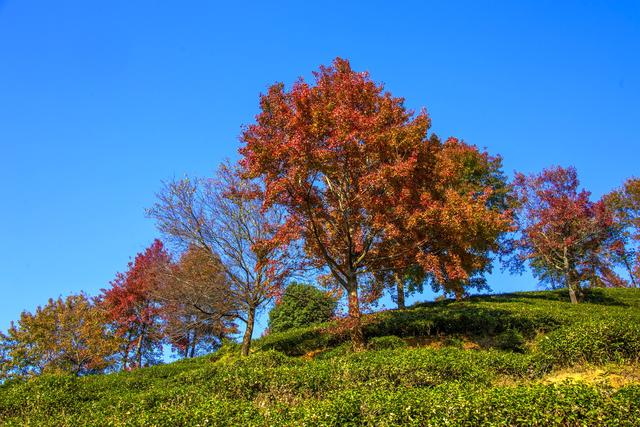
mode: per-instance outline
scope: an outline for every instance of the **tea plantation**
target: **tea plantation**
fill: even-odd
[[[236,345],[228,345],[212,355],[129,372],[83,377],[47,376],[0,385],[0,421],[5,425],[84,425],[285,426],[510,425],[640,426],[640,289],[602,289],[588,292],[582,304],[570,305],[565,291],[550,291],[474,297],[462,302],[448,301],[420,304],[402,311],[392,310],[369,315],[364,322],[370,349],[360,353],[351,353],[347,333],[337,324],[325,324],[269,335],[253,342],[253,355],[241,359]]]

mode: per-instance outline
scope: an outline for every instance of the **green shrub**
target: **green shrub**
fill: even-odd
[[[518,352],[524,352],[526,342],[522,334],[518,331],[513,329],[509,329],[496,336],[496,346],[503,350],[508,350]]]
[[[340,344],[350,339],[346,332],[339,334],[327,333],[322,324],[308,327],[292,329],[276,334],[270,334],[261,338],[256,341],[254,346],[256,350],[276,350],[281,352],[290,356],[300,356],[315,350],[323,350]]]
[[[382,350],[402,348],[407,347],[406,342],[400,338],[396,336],[384,336],[382,337],[375,337],[370,339],[367,346],[371,350]]]
[[[448,384],[440,387],[391,391],[379,389],[371,390],[352,390],[342,393],[337,393],[319,402],[309,402],[290,411],[287,418],[280,420],[280,425],[313,425],[336,426],[344,425],[359,426],[443,425],[496,426],[501,425],[564,426],[570,425],[591,426],[611,425],[626,426],[638,426],[640,417],[640,402],[637,398],[640,387],[636,386],[627,387],[617,391],[578,384],[553,386],[543,385],[515,387],[479,388],[461,386],[456,384]]]
[[[281,352],[274,350],[268,350],[259,352],[252,354],[247,357],[242,357],[228,361],[228,364],[232,365],[235,368],[258,369],[267,368],[273,368],[289,364],[296,364],[297,360],[287,356]]]
[[[237,344],[229,343],[213,355],[127,372],[82,377],[46,376],[0,385],[0,425],[103,425],[211,425],[215,426],[344,425],[394,426],[399,425],[603,425],[640,425],[640,385],[628,385],[616,391],[604,385],[591,386],[579,383],[552,385],[531,383],[554,367],[590,362],[637,361],[640,350],[640,291],[605,289],[590,296],[592,302],[571,306],[553,291],[472,298],[462,303],[425,304],[396,314],[385,312],[368,318],[367,331],[372,351],[352,353],[347,335],[326,325],[295,329],[258,339],[250,357],[239,358]],[[476,334],[493,337],[497,347],[509,348],[536,331],[548,331],[526,354],[495,349],[471,351],[450,347],[440,349],[395,347],[407,336],[445,334],[453,338]],[[481,313],[479,318],[465,325],[474,313]],[[386,336],[390,330],[402,332],[397,336]],[[295,358],[291,355],[307,354],[305,358]]]
[[[328,350],[322,352],[316,356],[316,360],[325,360],[344,356],[353,353],[353,347],[351,342],[345,342],[338,345]]]
[[[336,300],[315,287],[310,285],[293,283],[287,287],[281,300],[269,313],[269,331],[272,333],[283,332],[291,329],[310,326],[314,324],[323,323],[329,321],[334,315],[337,304]]]
[[[538,345],[538,352],[549,358],[555,365],[564,366],[583,362],[602,363],[624,360],[638,360],[640,356],[640,324],[634,317],[611,320],[597,320],[579,323],[556,330],[541,338]]]
[[[364,332],[367,339],[385,336],[411,337],[460,336],[480,337],[519,333],[523,339],[533,339],[537,334],[549,332],[570,325],[596,319],[608,320],[624,318],[640,323],[640,295],[637,289],[603,289],[588,293],[586,300],[590,302],[573,305],[563,302],[566,296],[560,291],[530,292],[524,293],[473,297],[463,302],[445,301],[437,303],[424,303],[405,310],[390,310],[372,314],[364,318]],[[333,332],[324,325],[292,329],[282,333],[272,333],[258,340],[255,344],[256,348],[274,349],[292,356],[302,355],[315,350],[327,350],[349,340],[347,331]],[[516,342],[512,342],[513,350],[520,351]]]
[[[447,336],[443,341],[443,345],[447,347],[451,347],[459,349],[462,349],[464,345],[464,342],[460,337],[456,336]]]

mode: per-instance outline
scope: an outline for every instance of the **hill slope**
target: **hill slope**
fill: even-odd
[[[350,353],[347,333],[331,323],[266,336],[254,342],[254,354],[241,360],[234,346],[228,346],[213,355],[135,371],[81,378],[50,376],[0,386],[0,420],[6,425],[390,425],[640,425],[640,289],[609,289],[592,291],[580,305],[572,306],[561,291],[537,292],[477,297],[464,302],[425,303],[400,311],[385,311],[367,317],[365,329],[371,349],[357,354]]]

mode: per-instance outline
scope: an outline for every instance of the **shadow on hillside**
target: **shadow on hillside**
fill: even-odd
[[[570,303],[569,294],[567,290],[557,290],[541,293],[518,293],[498,295],[490,301],[494,302],[527,302],[527,300],[540,300],[561,302]],[[609,296],[601,289],[587,289],[583,291],[582,299],[580,298],[579,303],[597,304],[602,305],[627,307],[628,304],[617,299]]]
[[[446,307],[450,305],[464,305],[468,303],[474,304],[479,303],[506,303],[535,304],[536,300],[570,303],[570,299],[568,291],[563,289],[538,292],[520,292],[500,294],[473,295],[467,298],[458,301],[450,299],[440,301],[422,302],[414,304],[409,308],[427,308]],[[580,303],[598,304],[612,306],[628,307],[628,304],[620,300],[607,295],[603,289],[585,289],[582,296],[579,300]]]
[[[494,335],[509,330],[516,330],[527,336],[531,336],[537,331],[546,331],[554,329],[561,324],[561,320],[551,313],[512,310],[484,306],[476,304],[454,304],[442,302],[435,304],[414,306],[407,310],[389,310],[369,317],[364,327],[366,337],[393,335],[404,337],[432,336],[443,334]]]

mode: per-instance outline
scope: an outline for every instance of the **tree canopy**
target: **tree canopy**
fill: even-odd
[[[497,237],[510,228],[510,214],[490,203],[497,193],[485,174],[500,161],[455,138],[442,141],[434,135],[427,136],[430,120],[425,111],[415,114],[404,106],[404,100],[384,91],[384,87],[372,81],[367,73],[353,71],[348,61],[338,58],[331,65],[314,72],[315,84],[309,84],[300,78],[288,92],[282,84],[274,84],[260,99],[260,110],[255,123],[246,126],[242,135],[241,162],[248,176],[263,180],[265,187],[265,206],[281,206],[287,209],[287,220],[282,228],[296,233],[304,242],[306,254],[315,266],[329,271],[335,284],[341,287],[348,296],[349,316],[354,347],[363,349],[364,339],[360,325],[361,299],[367,301],[380,295],[374,285],[368,295],[361,295],[361,278],[382,270],[400,270],[418,264],[440,284],[457,289],[467,282],[473,272],[484,270],[488,264],[487,253],[497,249]]]

